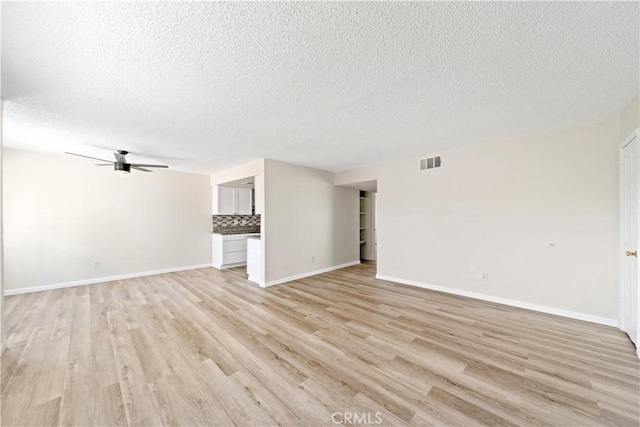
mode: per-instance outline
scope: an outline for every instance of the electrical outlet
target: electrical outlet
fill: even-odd
[[[311,258],[311,262],[314,263],[315,263],[315,256],[312,256]]]
[[[488,281],[489,277],[488,273],[482,273],[482,280],[484,281]]]
[[[95,261],[93,267],[95,269],[100,268],[101,262],[99,261]]]

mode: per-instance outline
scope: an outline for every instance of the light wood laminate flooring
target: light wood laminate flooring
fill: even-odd
[[[623,333],[613,328],[392,283],[374,279],[374,264],[368,263],[266,289],[248,283],[243,268],[220,271],[211,268],[7,297],[5,301],[7,348],[2,357],[2,425],[119,425],[324,426],[336,423],[377,425],[599,426],[639,424],[639,364],[633,345]]]

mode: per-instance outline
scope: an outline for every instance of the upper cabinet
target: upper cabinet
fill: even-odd
[[[213,186],[213,214],[222,215],[252,215],[252,189],[248,188],[231,187],[223,186]]]
[[[263,175],[258,175],[254,177],[254,197],[255,215],[264,215],[264,186]]]
[[[252,215],[252,189],[248,188],[236,188],[236,214],[243,215]]]
[[[213,213],[223,215],[232,215],[236,213],[235,200],[235,188],[233,187],[218,186],[214,188],[214,209]],[[218,195],[216,199],[215,195],[215,188],[219,189],[218,190]]]

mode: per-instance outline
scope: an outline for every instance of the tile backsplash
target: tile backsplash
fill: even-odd
[[[225,234],[244,233],[260,233],[261,215],[212,215],[212,231],[215,233]]]
[[[260,226],[261,216],[259,215],[213,215],[213,227],[239,226]]]

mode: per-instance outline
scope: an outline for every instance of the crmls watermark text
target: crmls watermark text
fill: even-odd
[[[354,412],[334,412],[331,417],[333,424],[343,424],[347,425],[352,424],[369,424],[376,425],[382,423],[382,414],[379,412],[372,413],[370,412],[364,412],[360,413]]]

